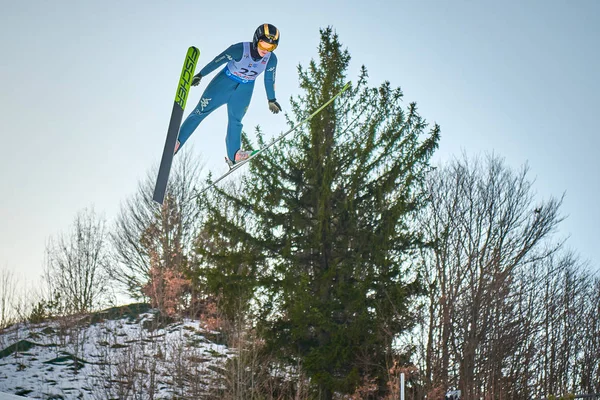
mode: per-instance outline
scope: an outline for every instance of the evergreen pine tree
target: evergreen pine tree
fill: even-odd
[[[196,250],[209,267],[204,272],[216,291],[231,302],[245,299],[247,310],[252,300],[261,305],[262,334],[270,347],[283,360],[299,365],[315,386],[316,398],[331,399],[334,392],[352,393],[364,378],[374,378],[382,394],[393,355],[394,340],[414,324],[409,302],[421,292],[420,281],[411,263],[413,252],[422,246],[419,233],[414,231],[412,217],[425,201],[421,185],[440,136],[437,124],[427,133],[427,123],[420,117],[414,104],[402,109],[402,92],[386,82],[378,88],[368,88],[367,71],[363,66],[357,84],[295,133],[250,163],[248,173],[242,178],[243,192],[217,188],[203,199],[208,211],[204,227],[205,239]],[[322,29],[317,61],[312,60],[307,68],[298,67],[300,84],[304,94],[292,100],[292,112],[299,121],[337,93],[344,85],[350,57],[331,28]],[[265,140],[261,131],[257,129],[258,145],[263,147]]]

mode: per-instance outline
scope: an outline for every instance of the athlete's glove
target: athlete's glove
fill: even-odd
[[[277,101],[275,100],[277,99],[272,99],[274,100],[269,100],[269,108],[272,113],[276,114],[283,110],[281,108],[281,107]]]
[[[198,86],[202,78],[202,75],[199,73],[193,77],[191,85],[194,86]]]

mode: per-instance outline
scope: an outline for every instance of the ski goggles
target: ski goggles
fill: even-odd
[[[259,40],[258,43],[258,48],[264,51],[272,52],[273,51],[277,48],[277,44],[273,43],[269,43],[262,40]]]

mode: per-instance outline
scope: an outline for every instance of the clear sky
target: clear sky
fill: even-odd
[[[69,228],[77,212],[89,206],[113,220],[123,201],[134,193],[138,183],[160,159],[181,66],[188,46],[196,45],[201,51],[198,69],[231,44],[250,40],[257,25],[269,21],[281,30],[276,90],[279,103],[287,111],[290,96],[299,94],[297,68],[316,56],[320,27],[332,26],[353,57],[348,77],[354,80],[361,65],[368,67],[372,87],[387,80],[404,90],[406,103],[416,101],[423,117],[442,126],[442,140],[434,159],[440,163],[464,152],[471,157],[491,151],[506,158],[507,164],[516,169],[528,161],[539,198],[566,195],[562,211],[568,217],[557,234],[570,237],[568,244],[598,270],[600,170],[598,123],[600,83],[600,0],[545,1],[402,1],[309,0],[248,3],[214,1],[14,1],[0,0],[0,268],[8,268],[26,279],[37,279],[42,272],[45,246],[49,237]],[[224,172],[226,112],[224,107],[205,120],[186,145],[203,156],[208,170]],[[244,122],[247,134],[258,124],[271,136],[286,129],[284,116],[269,113],[261,77]],[[185,116],[198,101],[207,79],[191,92]]]

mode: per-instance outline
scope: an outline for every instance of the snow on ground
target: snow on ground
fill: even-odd
[[[153,393],[155,398],[171,398],[175,396],[193,396],[209,388],[226,360],[231,355],[226,346],[216,343],[218,335],[203,329],[198,321],[189,320],[164,322],[157,318],[157,313],[146,306],[137,313],[130,313],[128,308],[111,309],[127,314],[113,319],[106,313],[83,317],[56,320],[40,324],[18,324],[0,332],[0,391],[40,399],[102,399],[113,398],[126,399],[142,393]],[[130,305],[136,307],[145,305]]]
[[[24,398],[25,397],[13,395],[4,393],[0,393],[0,400],[23,400]]]

